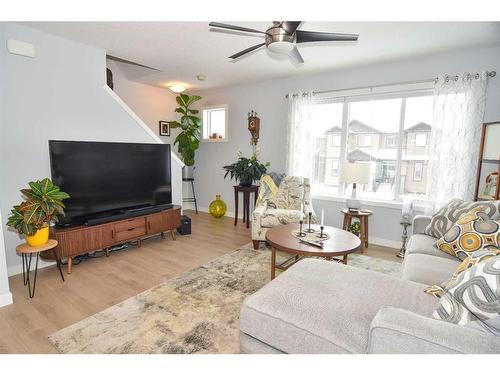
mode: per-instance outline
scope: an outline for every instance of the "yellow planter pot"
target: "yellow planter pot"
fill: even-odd
[[[45,227],[40,229],[32,236],[26,236],[26,242],[31,246],[39,246],[43,245],[47,243],[49,239],[49,227],[47,226]]]

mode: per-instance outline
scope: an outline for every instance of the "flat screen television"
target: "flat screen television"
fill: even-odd
[[[52,181],[71,196],[65,202],[65,216],[60,218],[58,226],[66,226],[86,224],[97,218],[101,218],[101,222],[105,222],[107,218],[133,211],[139,211],[153,207],[163,208],[172,207],[171,176],[171,162],[170,145],[159,144],[97,142],[69,141],[49,140],[49,146]]]

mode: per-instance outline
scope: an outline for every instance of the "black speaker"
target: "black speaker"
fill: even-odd
[[[182,235],[187,235],[191,234],[191,220],[188,216],[184,215],[182,215],[181,218],[181,226],[178,228],[177,229],[178,233]]]

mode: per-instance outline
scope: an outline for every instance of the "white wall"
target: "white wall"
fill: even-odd
[[[106,60],[104,50],[88,46],[40,32],[16,24],[8,23],[3,25],[4,31],[0,44],[2,85],[5,91],[2,97],[4,111],[0,131],[0,177],[2,182],[0,186],[1,208],[2,216],[5,220],[12,206],[21,200],[20,189],[26,186],[28,181],[50,176],[48,145],[48,139],[138,142],[153,143],[156,139],[136,122],[131,114],[124,110],[108,91],[104,89]],[[19,236],[4,226],[6,255],[9,274],[19,272],[21,268],[21,259],[15,254],[15,247],[22,241]],[[11,38],[35,44],[37,57],[32,59],[10,54],[5,49],[5,40]],[[173,186],[174,192],[180,198],[180,180],[178,187]],[[173,178],[180,178],[180,166],[178,170]]]
[[[159,120],[170,121],[179,120],[179,114],[174,111],[177,106],[175,98],[178,96],[167,88],[161,88],[131,81],[126,78],[122,72],[121,68],[124,63],[121,63],[107,59],[107,67],[110,68],[113,74],[114,90],[127,104],[144,122],[155,134],[159,135]],[[172,144],[172,148],[176,153],[176,149],[173,148],[173,142],[181,129],[172,129],[171,136],[161,136],[160,138],[163,143]]]
[[[424,79],[435,77],[440,74],[468,71],[497,70],[499,76],[490,80],[486,110],[485,121],[492,121],[500,119],[500,47],[493,48],[464,50],[391,63],[373,65],[347,70],[327,72],[308,76],[300,75],[290,78],[198,92],[203,98],[202,105],[229,104],[229,143],[203,143],[196,157],[198,191],[200,206],[206,207],[216,194],[220,194],[228,204],[228,211],[234,211],[233,181],[224,180],[222,166],[235,161],[237,150],[241,150],[247,155],[251,154],[250,135],[247,129],[247,112],[252,109],[258,112],[261,120],[261,127],[259,144],[261,161],[271,161],[270,170],[281,172],[285,171],[287,104],[284,97],[286,93],[304,90],[320,90],[339,89]],[[399,224],[400,208],[373,207],[364,206],[375,211],[370,221],[370,235],[376,242],[395,245],[399,242],[401,230]],[[340,227],[342,218],[339,212],[345,203],[314,199],[314,206],[317,211],[325,207],[326,222]]]

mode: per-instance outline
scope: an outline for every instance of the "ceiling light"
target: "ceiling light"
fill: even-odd
[[[273,42],[268,45],[269,50],[273,52],[284,54],[288,54],[294,47],[294,44],[290,42],[284,41],[276,41],[278,42]]]
[[[186,90],[186,86],[184,84],[176,83],[170,83],[172,84],[168,84],[168,88],[175,93],[181,93],[185,91]]]
[[[206,80],[206,76],[201,74],[200,74],[196,76],[199,81],[203,81]]]

